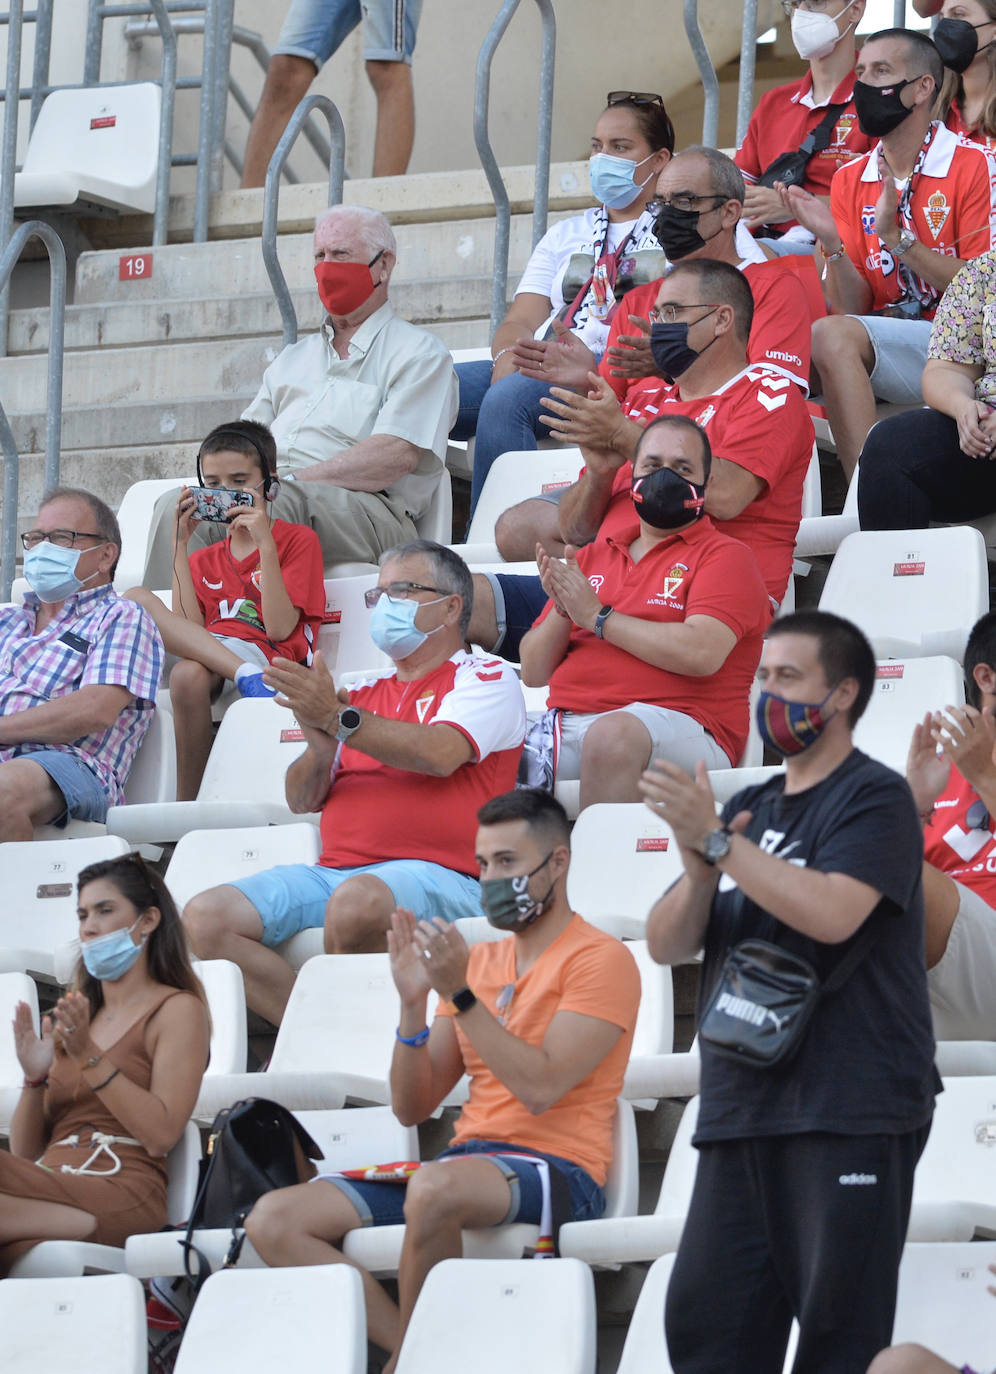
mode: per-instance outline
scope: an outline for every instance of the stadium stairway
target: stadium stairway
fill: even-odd
[[[282,346],[281,319],[261,257],[262,192],[231,191],[212,197],[210,240],[191,243],[192,197],[171,198],[168,245],[150,249],[151,219],[140,217],[82,222],[94,249],[78,257],[67,316],[62,439],[62,481],[95,490],[116,508],[129,484],[140,479],[186,474],[192,448],[211,427],[238,414],[255,393],[263,371]],[[346,182],[345,201],[381,208],[395,226],[400,256],[392,285],[392,300],[401,315],[434,331],[450,349],[486,345],[493,276],[494,206],[483,173],[477,171]],[[48,308],[36,304],[11,310],[8,357],[0,359],[0,394],[21,454],[21,522],[37,507],[42,484]],[[314,285],[310,232],[315,215],[326,203],[325,185],[291,186],[281,191],[278,252],[295,303],[301,335],[318,327],[321,311]],[[509,272],[510,293],[530,253],[533,168],[525,167],[505,171],[512,207]],[[585,163],[566,163],[551,169],[550,221],[578,211],[590,202]]]

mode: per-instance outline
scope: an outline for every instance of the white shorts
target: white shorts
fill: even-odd
[[[932,322],[925,320],[907,320],[884,316],[854,316],[866,331],[874,351],[875,363],[869,379],[875,398],[888,403],[912,405],[922,404],[921,377],[926,362]]]
[[[942,959],[926,973],[936,1040],[971,1040],[996,1038],[996,911],[977,893],[960,883],[955,883],[959,893],[959,907]]]
[[[732,764],[725,753],[700,723],[686,714],[660,706],[638,702],[630,704],[616,712],[586,714],[563,711],[560,722],[561,734],[557,780],[579,779],[581,751],[585,735],[594,722],[619,712],[635,716],[647,730],[648,739],[647,765],[652,759],[665,758],[693,774],[698,760],[703,759],[709,769],[729,768]]]

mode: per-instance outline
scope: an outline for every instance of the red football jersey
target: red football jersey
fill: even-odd
[[[992,819],[975,791],[953,764],[948,785],[936,802],[934,812],[924,831],[924,858],[931,864],[980,896],[990,905],[996,907],[996,847]],[[973,806],[978,814],[971,814]]]

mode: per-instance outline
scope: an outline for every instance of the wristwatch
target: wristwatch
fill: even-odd
[[[907,228],[903,228],[900,233],[898,241],[894,251],[894,256],[901,257],[918,241],[917,236]]]
[[[338,726],[335,733],[336,740],[340,742],[346,742],[349,738],[360,726],[362,722],[361,712],[357,708],[350,706],[346,706],[338,713]]]
[[[727,827],[721,827],[707,834],[699,851],[702,857],[710,866],[714,866],[728,855],[731,847],[732,833]]]
[[[454,993],[451,999],[450,999],[458,1014],[464,1013],[470,1009],[476,1004],[477,1000],[476,995],[466,986]]]
[[[609,616],[613,613],[614,609],[613,605],[602,605],[596,617],[593,627],[593,631],[596,637],[600,639],[604,638],[604,625]]]

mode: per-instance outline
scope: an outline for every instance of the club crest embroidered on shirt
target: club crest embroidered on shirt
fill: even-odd
[[[424,723],[429,711],[433,704],[436,693],[430,691],[417,698],[415,703],[418,720],[420,724]]]
[[[688,571],[688,566],[682,563],[676,563],[670,568],[665,576],[662,589],[662,596],[669,600],[676,596]]]
[[[943,192],[938,189],[930,195],[923,210],[924,217],[933,239],[936,242],[950,214],[950,207]]]
[[[261,590],[261,569],[257,568],[251,575],[251,581],[253,585],[257,590]]]
[[[715,404],[711,403],[695,419],[694,423],[701,428],[705,428],[716,413],[716,408]]]
[[[855,116],[851,114],[843,114],[834,127],[832,144],[827,151],[832,154],[842,149],[846,150],[847,142],[855,120]]]

